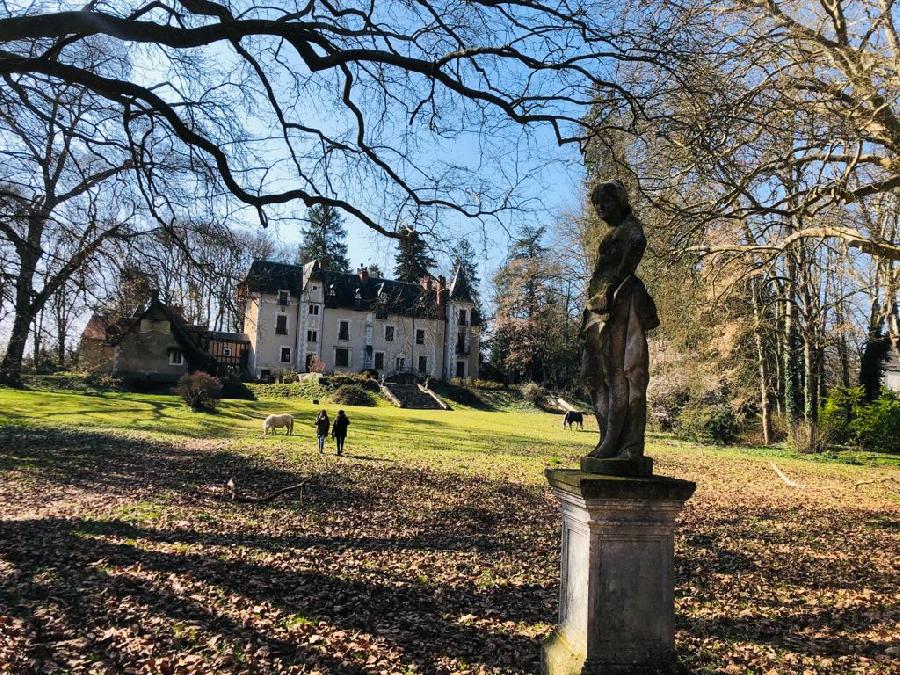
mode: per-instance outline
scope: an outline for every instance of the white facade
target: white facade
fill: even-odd
[[[900,392],[900,357],[894,349],[891,349],[888,357],[883,366],[882,385],[889,390],[895,392]]]
[[[244,331],[250,338],[249,371],[256,377],[274,376],[288,370],[307,372],[312,358],[322,361],[326,372],[359,372],[373,369],[386,378],[399,373],[414,373],[431,378],[477,377],[479,358],[479,327],[472,324],[474,303],[464,300],[450,300],[451,290],[445,288],[442,277],[431,296],[440,300],[436,304],[436,318],[413,317],[409,312],[380,314],[368,303],[358,302],[359,308],[340,306],[327,296],[333,289],[328,276],[309,264],[303,271],[302,289],[284,289],[269,287],[262,291],[247,291],[246,296]],[[369,290],[383,280],[368,279],[366,270],[360,270],[360,284]],[[347,292],[350,275],[342,275],[343,291]],[[386,282],[397,288],[399,282]]]
[[[252,293],[246,298],[244,329],[250,340],[250,355],[248,361],[248,367],[251,372],[258,374],[264,370],[273,373],[296,368],[300,319],[299,313],[300,305],[297,296],[289,295],[287,303],[281,304],[284,298],[276,294]]]

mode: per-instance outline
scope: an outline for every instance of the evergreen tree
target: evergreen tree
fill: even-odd
[[[462,239],[458,243],[454,252],[453,259],[453,269],[460,267],[470,286],[475,308],[479,315],[483,315],[480,292],[480,279],[476,262],[476,253],[474,248],[468,239]]]
[[[569,337],[575,333],[578,317],[571,315],[572,305],[566,302],[565,272],[542,243],[544,228],[522,228],[517,239],[511,244],[506,263],[496,273],[493,280],[496,311],[490,343],[490,360],[493,365],[512,375],[514,379],[546,383],[555,387],[569,386],[576,376],[579,363],[580,344]]]
[[[884,323],[877,298],[873,303],[868,334],[860,361],[859,383],[863,388],[865,402],[871,402],[878,398],[881,392],[881,382],[884,370],[884,363],[889,356],[891,344],[883,329]]]
[[[321,205],[317,204],[309,208],[307,212],[307,219],[308,225],[302,231],[303,238],[298,251],[297,261],[300,265],[318,259],[328,270],[347,272],[350,267],[347,255],[347,246],[345,241],[347,235],[343,217],[337,209],[330,205]]]
[[[430,254],[425,241],[419,233],[409,228],[398,242],[398,250],[394,273],[397,280],[416,283],[423,277],[431,274],[431,269],[436,266],[436,262]]]

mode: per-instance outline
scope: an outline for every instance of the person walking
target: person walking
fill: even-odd
[[[318,450],[320,454],[324,454],[324,447],[326,438],[328,434],[330,423],[327,413],[323,408],[317,416],[314,423],[316,427],[318,446]]]
[[[337,454],[338,456],[342,455],[347,431],[350,421],[343,410],[339,410],[332,426],[332,437],[335,439],[337,447]]]

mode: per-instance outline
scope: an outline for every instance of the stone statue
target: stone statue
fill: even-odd
[[[582,332],[585,345],[583,356],[583,373],[602,435],[600,441],[589,457],[637,460],[643,458],[646,420],[646,392],[649,379],[649,363],[646,332],[659,325],[656,307],[644,285],[635,273],[646,247],[646,239],[641,225],[632,212],[624,186],[618,181],[599,183],[592,191],[591,202],[598,215],[608,226],[599,243],[597,260],[589,285],[589,297],[584,313]]]

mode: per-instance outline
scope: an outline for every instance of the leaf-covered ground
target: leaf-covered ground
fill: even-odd
[[[350,457],[319,459],[305,425],[313,410],[304,403],[233,403],[214,416],[185,414],[174,399],[159,396],[56,394],[0,390],[0,671],[23,672],[537,672],[540,641],[555,621],[558,568],[558,514],[541,475],[544,465],[572,463],[592,441],[593,433],[561,432],[558,417],[541,413],[351,409]],[[677,646],[683,666],[694,672],[889,673],[899,669],[894,647],[900,646],[900,499],[896,467],[802,460],[777,453],[710,449],[657,438],[650,445],[660,473],[697,480],[699,490],[683,512],[677,543]],[[301,421],[298,437],[261,439],[257,421],[265,411],[290,405]],[[307,480],[302,490],[265,505],[232,502],[223,487],[230,477],[241,495],[258,496]],[[772,461],[800,487],[786,485],[771,468]]]

